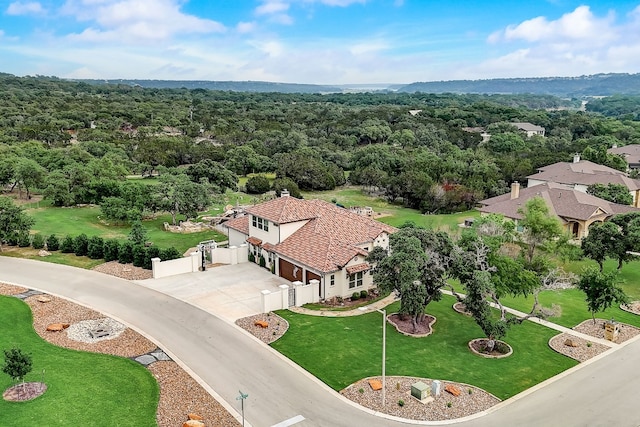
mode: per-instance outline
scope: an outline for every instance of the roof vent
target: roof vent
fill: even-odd
[[[286,197],[290,196],[290,194],[288,190],[286,189],[282,189],[281,192],[281,197]]]

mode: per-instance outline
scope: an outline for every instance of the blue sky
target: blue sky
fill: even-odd
[[[640,73],[640,1],[566,0],[485,1],[477,0],[438,1],[426,0],[28,0],[0,1],[0,71],[18,75],[50,75],[66,78],[123,78],[189,80],[257,80],[279,82],[326,84],[375,84],[441,80],[511,77],[573,76],[611,72]]]

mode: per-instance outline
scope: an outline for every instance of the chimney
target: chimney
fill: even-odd
[[[580,154],[578,153],[576,153],[573,158],[573,163],[577,163],[580,162]]]
[[[290,194],[288,190],[286,189],[282,189],[281,192],[281,197],[286,197],[290,196]]]
[[[612,149],[614,149],[618,148],[617,144],[615,142],[612,146]]]
[[[519,198],[520,185],[519,182],[516,181],[511,184],[511,196],[510,198],[511,200]]]

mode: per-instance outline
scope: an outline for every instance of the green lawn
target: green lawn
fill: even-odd
[[[151,373],[141,365],[129,359],[107,355],[75,351],[51,345],[40,338],[33,330],[31,312],[28,306],[17,298],[0,296],[0,349],[4,350],[16,346],[33,357],[33,369],[24,381],[43,381],[43,376],[48,389],[42,396],[27,402],[10,402],[0,399],[0,425],[79,426],[83,425],[118,426],[156,426],[156,412],[159,396],[159,388]],[[10,377],[0,371],[0,391],[13,385]]]
[[[508,398],[577,364],[574,360],[558,354],[549,348],[548,341],[558,332],[529,322],[513,327],[504,340],[513,347],[514,353],[509,357],[502,359],[486,359],[471,353],[467,345],[470,340],[482,337],[482,331],[471,318],[455,312],[452,308],[455,298],[445,296],[442,301],[429,304],[427,312],[437,317],[433,335],[422,338],[413,338],[398,333],[392,325],[387,324],[387,376],[411,376],[446,380],[471,384],[487,390],[502,399]],[[339,390],[364,377],[380,375],[381,321],[379,312],[359,316],[335,318],[307,316],[284,311],[277,312],[291,324],[286,334],[272,346],[336,390]],[[396,302],[388,307],[388,313],[396,312],[400,304]]]
[[[67,208],[51,207],[41,208],[27,209],[27,213],[35,219],[35,224],[32,228],[32,233],[41,233],[45,235],[55,234],[60,238],[69,235],[76,236],[84,232],[89,237],[98,235],[106,239],[111,238],[126,239],[130,231],[130,225],[108,225],[100,221],[100,207],[73,207]],[[148,239],[161,248],[176,247],[181,253],[195,246],[201,241],[213,239],[219,241],[226,240],[226,236],[214,231],[186,234],[171,233],[164,231],[163,222],[171,222],[170,215],[161,215],[152,220],[146,220],[142,223],[148,231]]]
[[[395,226],[399,226],[409,221],[414,222],[416,225],[446,231],[456,235],[460,229],[459,224],[463,223],[466,218],[476,218],[480,216],[479,212],[475,210],[452,214],[430,215],[423,214],[417,210],[407,208],[401,205],[395,204],[391,204],[382,198],[369,196],[358,187],[343,187],[331,191],[313,192],[303,192],[304,199],[319,199],[331,202],[334,201],[346,207],[361,206],[369,206],[373,208],[376,213],[381,213],[380,221]]]

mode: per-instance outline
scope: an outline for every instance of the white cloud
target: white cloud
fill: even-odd
[[[42,6],[39,2],[14,2],[9,5],[6,11],[7,15],[22,15],[41,14],[45,12],[44,8]]]
[[[289,10],[290,5],[288,2],[277,0],[265,0],[263,4],[257,7],[255,11],[256,15],[261,16],[259,15],[279,14],[288,10]]]
[[[97,41],[114,41],[131,42],[164,40],[178,34],[202,34],[224,32],[226,28],[218,22],[185,14],[180,11],[181,2],[177,0],[67,0],[61,11],[65,15],[71,15],[81,22],[91,22],[90,26],[80,33],[69,37],[76,40]]]
[[[505,29],[494,33],[489,37],[490,42],[522,40],[528,42],[537,42],[561,39],[576,41],[610,40],[618,36],[614,23],[614,15],[610,14],[600,19],[593,14],[588,6],[580,6],[572,12],[565,14],[557,20],[550,21],[545,17],[540,16],[515,25],[510,25]]]
[[[236,31],[241,34],[249,33],[254,31],[256,28],[256,23],[254,22],[239,22],[236,26]]]

